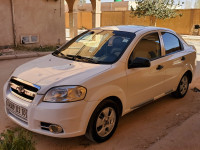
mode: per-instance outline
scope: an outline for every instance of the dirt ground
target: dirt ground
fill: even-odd
[[[162,149],[163,146],[166,149],[173,149],[169,143],[174,143],[170,139],[177,136],[182,136],[182,134],[189,132],[179,128],[183,126],[189,127],[198,130],[200,127],[194,124],[191,121],[195,122],[195,117],[199,120],[200,100],[200,93],[194,92],[191,90],[195,87],[200,88],[200,48],[199,41],[188,41],[192,44],[196,45],[197,51],[197,70],[193,82],[190,86],[188,93],[183,99],[175,99],[170,96],[166,96],[152,103],[130,113],[126,115],[120,119],[118,127],[115,133],[111,139],[103,143],[99,144],[93,143],[88,140],[83,136],[79,137],[62,139],[49,137],[33,133],[36,144],[37,150],[46,150],[44,149],[53,150],[83,150],[102,150],[100,149],[109,150],[131,150],[158,149]],[[4,61],[0,61],[0,90],[0,133],[7,128],[15,126],[17,125],[5,116],[4,107],[2,99],[2,89],[3,85],[11,73],[15,68],[21,64],[35,58],[30,58],[26,59],[20,59]],[[188,141],[179,140],[179,145],[184,145]],[[187,139],[191,141],[185,149],[190,149],[190,145],[193,145],[191,139]],[[200,139],[200,134],[196,134],[196,139]],[[200,149],[200,143],[199,145],[193,149]],[[191,122],[193,125],[195,126],[191,126]],[[180,135],[177,135],[178,132]]]

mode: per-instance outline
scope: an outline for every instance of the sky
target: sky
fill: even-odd
[[[101,0],[101,2],[113,2],[115,0]],[[91,0],[86,0],[87,3],[91,2],[89,1]],[[126,1],[128,0],[124,0]]]
[[[179,2],[183,2],[186,4],[184,5],[189,5],[190,7],[194,7],[195,1],[198,1],[196,0],[175,0],[176,3],[176,1]],[[101,2],[114,2],[114,0],[101,0]],[[90,3],[90,0],[86,0],[86,3]],[[127,1],[135,1],[133,0],[124,0]]]
[[[100,0],[103,2],[113,2],[115,0]],[[87,3],[90,3],[90,0],[86,0]],[[188,1],[194,2],[196,0],[190,0]],[[184,0],[174,0],[177,1],[186,1]],[[124,0],[127,1],[128,1],[128,0]],[[129,0],[130,1],[132,0]]]

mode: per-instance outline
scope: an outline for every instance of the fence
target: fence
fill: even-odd
[[[194,25],[199,24],[200,24],[200,9],[188,9],[184,10],[180,10],[180,12],[184,15],[181,17],[178,16],[175,18],[163,20],[157,20],[157,25],[158,27],[162,27],[169,28],[176,31],[177,33],[182,34],[193,34],[194,30]],[[130,12],[131,11],[111,11],[107,12],[102,12],[101,17],[101,26],[120,25],[150,25],[150,21],[149,17],[145,17],[139,18],[135,17],[131,17]],[[90,12],[79,12],[78,15],[78,28],[82,28],[83,27],[88,29],[92,28],[92,13]],[[69,28],[69,16],[67,12],[66,15],[66,28]]]

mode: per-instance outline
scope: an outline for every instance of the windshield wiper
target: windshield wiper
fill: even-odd
[[[76,55],[67,55],[64,57],[72,60],[75,60],[76,59]]]
[[[97,63],[99,63],[92,58],[86,57],[85,57],[78,55],[66,55],[67,58],[71,58],[73,60],[82,60],[84,62]]]
[[[84,57],[80,56],[78,57],[82,57],[79,59],[86,60],[84,61],[97,64],[99,63],[92,58]]]
[[[51,54],[56,55],[61,54],[61,56],[65,57],[65,56],[61,51],[57,50],[55,51]]]

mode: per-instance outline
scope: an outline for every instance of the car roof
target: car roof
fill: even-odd
[[[96,28],[94,29],[107,30],[111,30],[122,31],[135,33],[141,31],[146,32],[154,30],[165,30],[173,32],[175,31],[165,28],[158,27],[148,26],[143,26],[127,25],[120,25],[118,26],[107,26]]]

